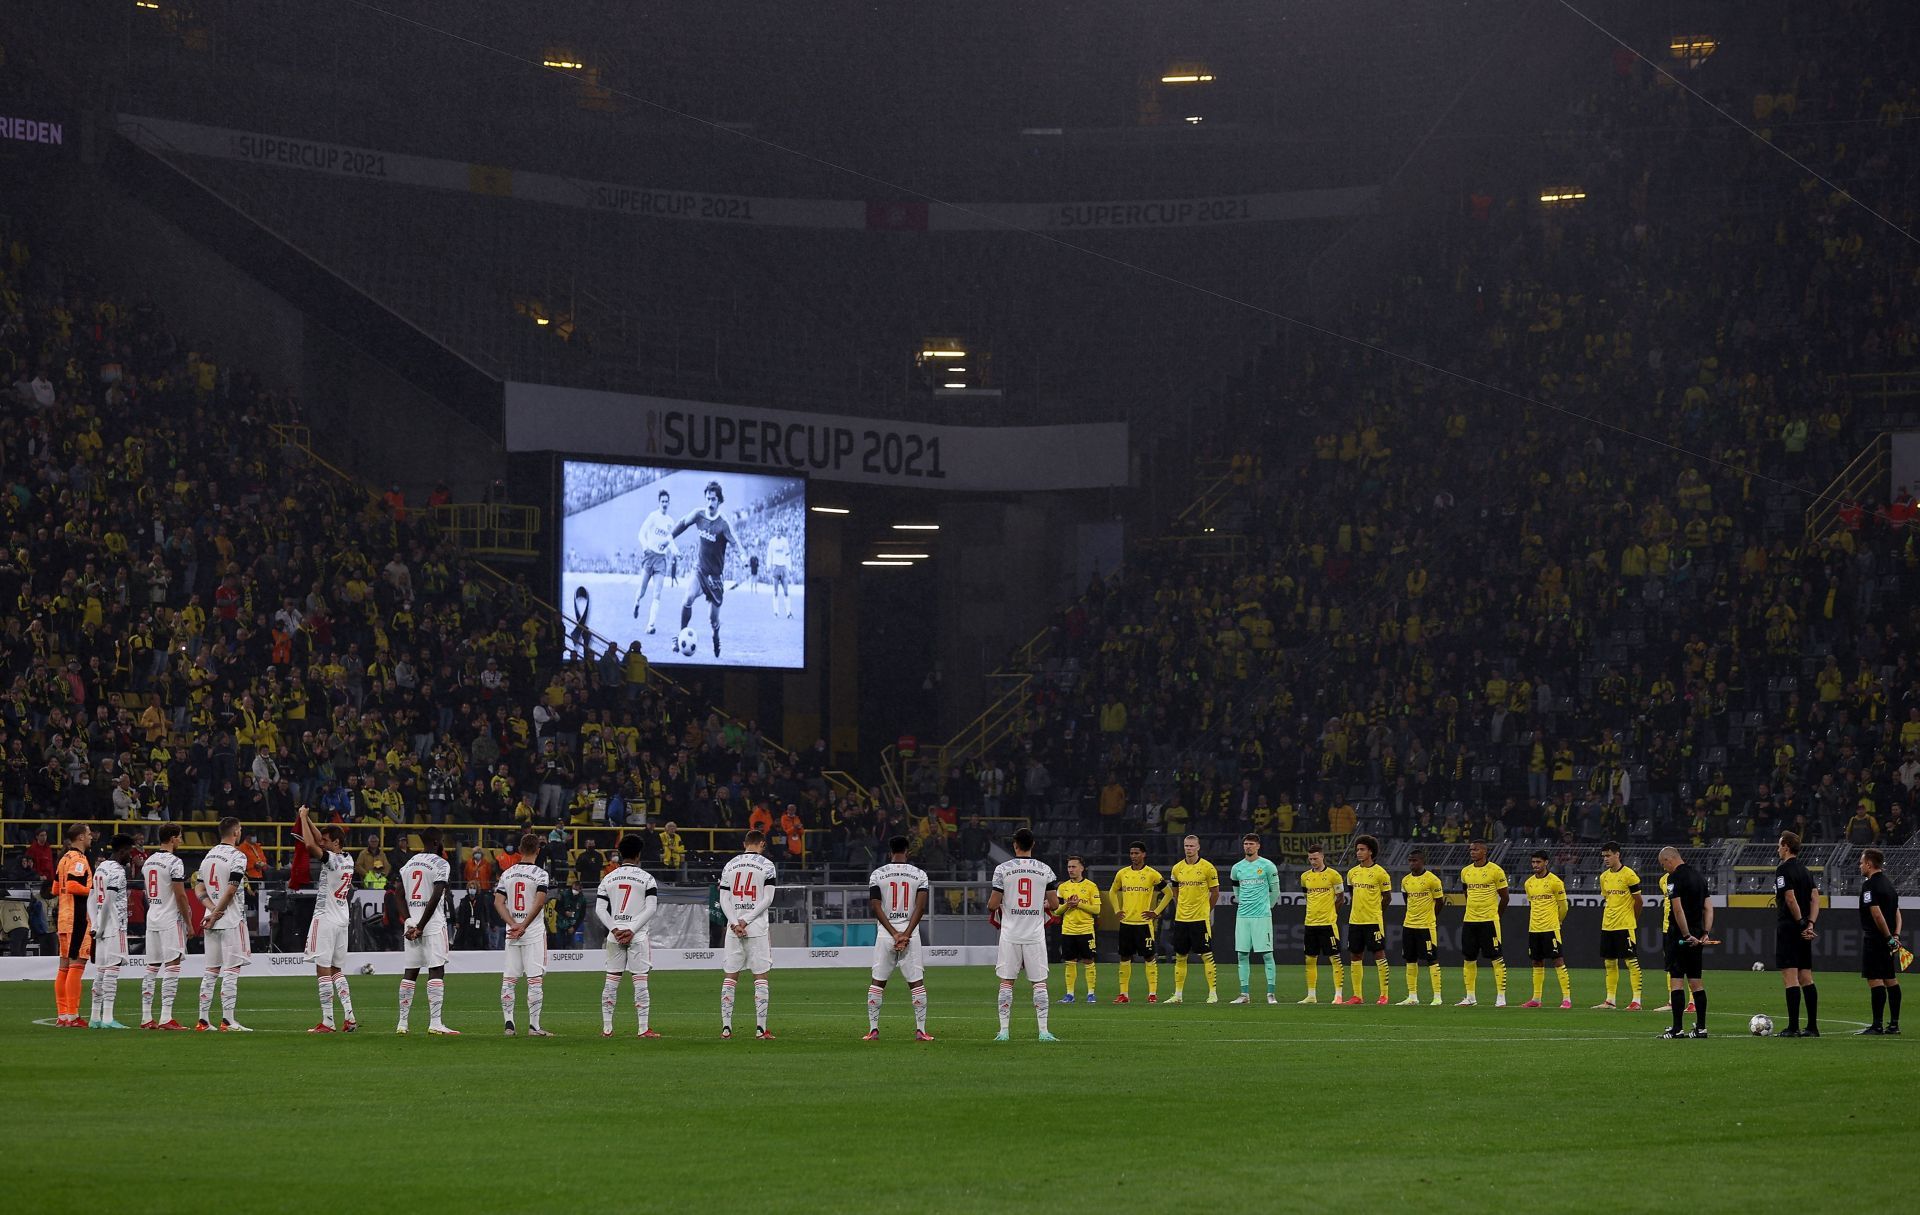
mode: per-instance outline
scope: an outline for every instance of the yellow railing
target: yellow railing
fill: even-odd
[[[1856,402],[1865,401],[1884,402],[1920,396],[1920,371],[1899,371],[1895,372],[1876,372],[1850,373],[1842,377],[1830,377],[1830,383],[1836,380],[1841,381],[1846,390]]]
[[[1815,499],[1805,512],[1805,535],[1808,543],[1819,543],[1840,527],[1840,513],[1848,504],[1861,502],[1875,508],[1885,503],[1890,464],[1891,436],[1883,432],[1875,437],[1868,445]]]
[[[1175,530],[1204,531],[1209,527],[1214,513],[1229,496],[1235,487],[1234,473],[1230,469],[1208,479],[1204,479],[1198,494],[1174,519]]]
[[[433,521],[440,534],[470,553],[527,558],[538,555],[536,545],[541,525],[541,512],[538,507],[513,504],[474,503],[445,503],[433,507]]]

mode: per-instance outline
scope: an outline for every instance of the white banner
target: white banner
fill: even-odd
[[[775,947],[772,951],[774,969],[869,968],[872,958],[871,945],[839,948]],[[653,949],[653,963],[656,970],[719,970],[722,950],[714,949]],[[990,946],[923,946],[923,957],[928,965],[955,966],[990,966],[996,961],[996,947]],[[314,966],[297,954],[255,954],[244,976],[250,978],[280,975],[311,976]],[[0,958],[0,982],[52,980],[57,962],[51,956],[34,958]],[[552,950],[548,954],[548,970],[558,972],[592,972],[604,970],[605,956],[601,948]],[[497,950],[451,952],[446,970],[458,974],[500,974],[503,954]],[[348,968],[349,974],[361,974],[368,967],[373,975],[396,976],[403,972],[403,954],[396,950],[351,955]],[[204,972],[204,954],[188,954],[180,972],[185,979],[198,979]],[[123,984],[144,974],[144,964],[138,957],[121,971]]]
[[[119,114],[116,127],[122,136],[156,153],[196,156],[419,187],[464,191],[647,218],[744,225],[876,230],[899,232],[1029,229],[1061,232],[1147,230],[1279,222],[1370,214],[1378,209],[1378,188],[1369,186],[1221,196],[1048,203],[962,203],[948,206],[921,200],[882,201],[751,197],[582,179],[484,164],[417,156],[283,135],[210,126],[160,118]]]
[[[510,451],[557,451],[587,455],[713,464],[802,473],[821,480],[965,490],[1008,491],[1118,487],[1129,483],[1128,432],[1125,422],[1039,427],[963,427],[886,421],[697,402],[508,381],[504,391],[506,447]]]

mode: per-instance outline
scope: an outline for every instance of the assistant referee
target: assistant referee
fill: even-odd
[[[1884,855],[1879,849],[1863,849],[1858,865],[1863,879],[1859,901],[1862,936],[1861,974],[1869,983],[1872,1014],[1870,1026],[1855,1032],[1857,1036],[1898,1035],[1901,994],[1898,978],[1902,927],[1898,896],[1892,881],[1884,871]]]

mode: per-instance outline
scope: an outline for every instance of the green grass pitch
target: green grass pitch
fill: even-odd
[[[1015,1003],[1014,1043],[993,1044],[995,979],[984,969],[930,971],[933,1044],[915,1044],[905,987],[891,985],[880,1043],[863,1044],[865,973],[856,970],[775,972],[772,1044],[751,1041],[751,998],[741,989],[748,1037],[718,1041],[717,974],[663,971],[654,981],[655,1042],[636,1041],[624,986],[616,1039],[600,1038],[597,974],[550,975],[545,1015],[554,1040],[503,1039],[493,977],[450,977],[447,1016],[463,1038],[427,1038],[424,991],[411,1038],[394,1037],[395,978],[354,979],[361,1033],[309,1038],[317,1014],[312,978],[246,979],[240,1009],[255,1036],[54,1031],[51,983],[0,984],[0,1070],[11,1132],[0,1154],[0,1189],[10,1210],[419,1212],[708,1209],[726,1211],[1326,1210],[1348,1205],[1422,1210],[1883,1210],[1914,1202],[1903,1161],[1920,1061],[1914,1039],[1851,1039],[1867,1012],[1865,984],[1848,975],[1822,978],[1822,1041],[1755,1040],[1745,1030],[1756,1010],[1784,1021],[1777,977],[1736,971],[1710,975],[1712,1041],[1656,1041],[1666,1014],[1588,1011],[1602,991],[1598,972],[1575,973],[1576,1011],[1493,1009],[1491,975],[1482,973],[1480,1008],[1297,1007],[1299,968],[1282,969],[1283,1006],[1054,1006],[1055,1045],[1038,1044],[1024,983]],[[121,982],[120,1017],[138,1019],[138,979]],[[190,1018],[198,983],[187,981],[179,1001]],[[1113,995],[1115,967],[1102,966],[1103,998]],[[1513,970],[1518,999],[1528,995],[1528,971]]]

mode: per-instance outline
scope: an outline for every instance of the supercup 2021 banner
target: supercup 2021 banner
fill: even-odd
[[[623,654],[634,644],[655,664],[799,669],[805,666],[806,479],[708,469],[565,460],[561,466],[560,596],[567,623],[566,649],[569,656],[617,642]]]

